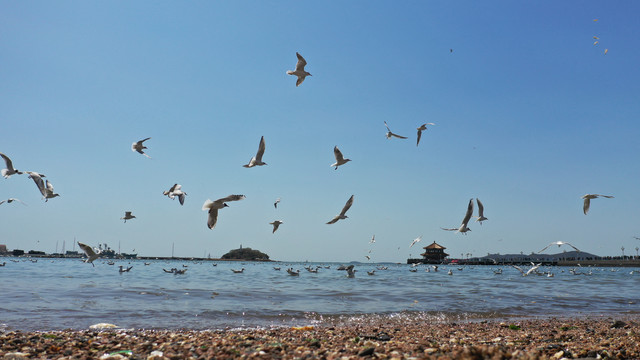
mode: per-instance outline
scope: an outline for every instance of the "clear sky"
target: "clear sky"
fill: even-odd
[[[0,151],[11,158],[16,169],[43,172],[61,196],[44,202],[33,181],[22,175],[0,180],[0,200],[15,196],[28,204],[0,204],[0,243],[11,249],[55,251],[57,243],[69,250],[73,239],[95,246],[100,243],[145,256],[170,256],[173,242],[176,256],[218,256],[241,245],[261,250],[278,260],[341,261],[404,261],[435,240],[453,256],[536,252],[552,241],[564,240],[597,255],[636,254],[640,206],[640,46],[639,1],[504,1],[242,1],[131,1],[0,1]],[[459,226],[471,197],[483,201],[487,220],[482,226],[472,220],[468,236],[439,229]],[[247,197],[221,210],[215,230],[207,229],[203,202],[239,193]],[[286,71],[295,68],[297,51],[306,58],[311,76],[299,87]],[[242,168],[256,152],[261,135],[266,139],[265,167]],[[184,207],[161,194],[178,182],[188,194]],[[582,212],[582,195],[588,193],[614,195],[615,199],[594,199],[587,217]],[[355,201],[346,219],[327,226],[353,193]],[[331,167],[335,145],[352,161],[336,170]],[[149,159],[131,151],[131,143],[147,137]],[[437,124],[425,131],[416,148],[416,128],[427,121]],[[386,139],[384,122],[408,140]],[[125,222],[120,219],[128,209],[138,218]],[[268,222],[285,221],[274,235]],[[409,249],[411,241],[422,234],[423,241]],[[272,202],[281,197],[277,211]]]

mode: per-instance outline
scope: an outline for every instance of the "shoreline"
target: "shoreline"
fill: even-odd
[[[593,359],[597,358],[640,359],[640,316],[621,315],[604,317],[531,319],[504,321],[421,322],[411,323],[389,320],[365,324],[325,324],[318,326],[280,327],[257,329],[193,330],[163,330],[125,329],[10,332],[0,333],[0,358],[9,359],[37,358],[48,359],[85,359],[90,358],[113,359],[211,359],[230,358],[289,359],[298,358],[321,359],[387,358],[400,359],[414,358],[467,359],[505,358],[518,359],[553,359],[570,358]]]

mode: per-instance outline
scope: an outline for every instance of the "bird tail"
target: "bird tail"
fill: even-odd
[[[207,199],[203,205],[202,208],[203,211],[205,211],[212,208],[213,203],[214,202],[209,199]]]
[[[0,170],[1,175],[6,178],[7,177],[8,169],[4,169]]]

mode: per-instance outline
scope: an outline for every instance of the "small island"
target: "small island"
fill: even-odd
[[[221,259],[226,260],[235,260],[258,261],[271,261],[268,255],[258,250],[254,250],[250,248],[243,248],[241,245],[240,248],[232,250],[222,256]]]

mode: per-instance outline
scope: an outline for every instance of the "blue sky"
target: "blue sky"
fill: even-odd
[[[601,255],[635,254],[639,208],[640,60],[638,2],[565,1],[495,1],[203,2],[37,2],[0,2],[0,151],[11,157],[17,169],[43,172],[61,196],[44,203],[34,183],[24,175],[0,180],[0,198],[17,197],[29,205],[1,204],[2,243],[13,249],[55,251],[56,242],[70,249],[73,239],[93,245],[103,243],[145,256],[170,256],[173,242],[176,256],[219,256],[240,245],[260,249],[276,260],[347,261],[403,261],[436,240],[453,256],[538,251],[552,241],[568,241],[585,251]],[[439,229],[459,226],[471,197],[482,199],[488,219],[482,226],[473,222],[468,236]],[[240,193],[248,197],[221,210],[215,230],[207,229],[203,202]],[[295,68],[297,50],[306,58],[311,75],[299,88],[285,71]],[[261,135],[266,139],[265,167],[242,168],[256,152]],[[583,216],[581,196],[587,192],[615,195],[614,199],[593,199],[590,214]],[[161,195],[176,182],[188,195],[184,206]],[[346,220],[326,226],[353,193],[355,200]],[[331,166],[336,144],[351,162],[335,171]],[[147,137],[149,159],[131,151],[131,143]],[[435,122],[416,147],[416,128],[424,122]],[[386,140],[384,122],[408,140]],[[285,222],[274,235],[269,223],[277,218]],[[128,210],[138,217],[124,224],[119,218]],[[422,234],[422,242],[410,249],[411,241]],[[282,200],[277,210],[272,205],[279,196]]]

